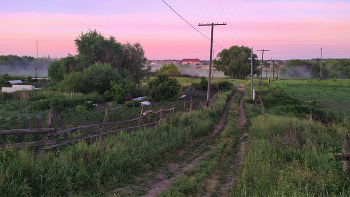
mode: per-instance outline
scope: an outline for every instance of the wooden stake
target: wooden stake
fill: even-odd
[[[103,123],[107,123],[108,121],[109,111],[109,107],[107,107],[105,113],[104,119]],[[103,133],[105,129],[105,128],[104,124],[101,129],[100,133]],[[100,135],[100,145],[102,143],[103,137],[104,136]]]
[[[140,118],[138,122],[138,126],[140,126],[143,112],[144,110],[144,105],[142,105],[141,110],[140,117],[138,118]],[[140,129],[140,127],[137,128]]]

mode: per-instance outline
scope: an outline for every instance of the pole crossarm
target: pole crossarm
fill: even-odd
[[[259,85],[261,86],[262,74],[262,65],[264,65],[263,60],[263,55],[265,51],[271,51],[269,50],[264,49],[260,50],[256,50],[258,51],[262,51],[262,61],[261,70],[260,77],[260,81]]]
[[[213,45],[213,32],[214,26],[219,25],[226,25],[226,23],[218,24],[220,23],[212,23],[202,24],[200,22],[198,26],[211,26],[211,39],[210,56],[209,72],[208,81],[207,98],[207,105],[209,108],[210,100],[210,93],[211,77],[212,61]]]

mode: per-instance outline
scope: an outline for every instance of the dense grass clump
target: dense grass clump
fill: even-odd
[[[350,179],[349,175],[343,177],[342,168],[342,162],[332,156],[332,153],[338,153],[343,141],[343,135],[349,132],[347,128],[335,125],[326,126],[311,120],[302,120],[290,117],[283,117],[268,115],[264,115],[254,119],[249,130],[250,134],[248,149],[245,155],[240,182],[236,187],[232,196],[331,196],[350,195]]]

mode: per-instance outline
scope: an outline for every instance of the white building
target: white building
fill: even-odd
[[[2,92],[11,92],[25,90],[34,90],[35,88],[35,86],[29,85],[12,85],[12,87],[2,87]]]

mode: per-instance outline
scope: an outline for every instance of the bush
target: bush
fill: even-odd
[[[176,78],[169,78],[167,75],[163,74],[157,74],[157,77],[153,80],[148,83],[149,87],[149,94],[152,98],[153,99],[157,101],[174,101],[178,99],[179,98],[181,85],[179,83]]]
[[[141,106],[140,102],[136,101],[128,101],[122,106],[129,109],[135,107],[140,107]]]
[[[204,91],[207,91],[208,87],[208,83],[207,79],[203,76],[199,79],[201,79],[201,82],[199,84],[200,89]]]
[[[227,81],[221,81],[220,83],[219,81],[218,88],[220,90],[227,90],[231,89],[232,85],[233,84]]]

